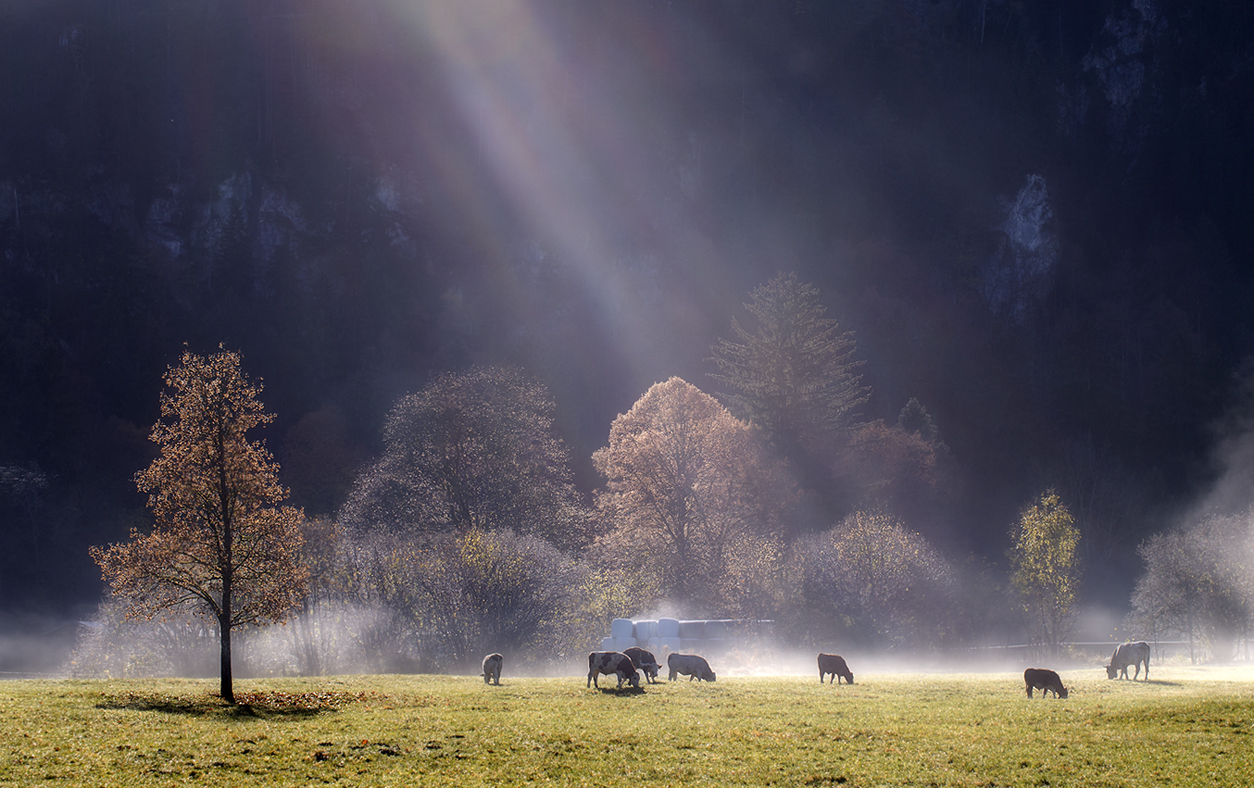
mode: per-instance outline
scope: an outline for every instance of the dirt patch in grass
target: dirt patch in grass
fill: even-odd
[[[232,706],[224,702],[220,696],[207,694],[189,695],[175,695],[156,692],[147,693],[133,692],[106,694],[96,706],[102,709],[118,709],[148,711],[199,716],[283,716],[306,717],[337,710],[352,704],[386,701],[385,697],[376,693],[366,692],[306,692],[250,691],[236,693],[236,704]]]

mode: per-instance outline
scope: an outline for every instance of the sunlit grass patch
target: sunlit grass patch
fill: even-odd
[[[725,678],[713,684],[678,682],[647,686],[643,692],[587,689],[584,676],[542,679],[507,676],[500,687],[485,685],[478,677],[374,676],[237,682],[238,707],[222,704],[213,681],[40,681],[0,683],[0,787],[43,784],[161,786],[199,782],[228,785],[600,785],[843,785],[1032,786],[1247,785],[1254,781],[1254,683],[1223,671],[1158,670],[1150,682],[1107,681],[1098,670],[1062,672],[1073,693],[1065,700],[1025,697],[1021,674],[865,674],[853,685],[819,685],[816,678]]]

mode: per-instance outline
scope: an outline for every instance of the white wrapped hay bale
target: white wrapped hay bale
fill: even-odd
[[[658,622],[655,620],[639,620],[635,622],[635,636],[638,641],[645,642],[652,638],[658,637]]]
[[[634,647],[638,644],[636,638],[632,637],[613,637],[614,645],[613,651],[621,652],[628,648]]]
[[[681,651],[681,640],[677,637],[662,637],[658,639],[659,645],[658,651],[653,651],[660,661],[665,665],[665,658],[661,652],[672,653],[677,653]]]
[[[611,637],[606,637],[601,640],[600,651],[613,651],[617,650],[615,647],[615,639]]]
[[[679,622],[678,636],[685,640],[699,640],[705,638],[705,620],[687,620]]]
[[[630,619],[620,618],[612,619],[611,626],[610,635],[614,638],[633,637],[633,623]]]
[[[661,618],[657,620],[658,630],[658,637],[663,638],[679,638],[679,621],[671,618]]]
[[[732,620],[724,619],[726,620],[708,620],[705,622],[704,633],[704,639],[725,639],[735,636],[739,622]]]

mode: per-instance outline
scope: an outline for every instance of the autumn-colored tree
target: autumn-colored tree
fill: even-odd
[[[260,387],[248,381],[240,367],[240,355],[221,349],[207,359],[184,350],[179,365],[170,367],[163,378],[169,390],[160,394],[160,417],[150,436],[161,452],[148,468],[135,476],[139,490],[146,493],[155,521],[150,532],[132,531],[130,542],[92,548],[92,555],[115,594],[128,604],[128,616],[150,618],[159,612],[190,609],[217,622],[220,647],[221,697],[234,704],[231,664],[231,633],[238,627],[283,620],[300,599],[308,576],[301,560],[303,512],[279,505],[288,495],[277,479],[278,465],[261,443],[248,440],[249,430],[273,420],[259,400]]]
[[[1012,546],[1010,556],[1014,569],[1011,579],[1022,600],[1034,637],[1050,655],[1056,654],[1074,622],[1075,604],[1081,575],[1077,551],[1081,533],[1073,523],[1072,515],[1057,493],[1051,489],[1022,511],[1019,521],[1011,527]]]
[[[677,376],[651,387],[626,414],[619,415],[612,424],[608,444],[593,455],[594,464],[608,482],[598,502],[607,521],[636,535],[659,561],[664,588],[682,602],[709,601],[709,594],[725,578],[728,550],[739,536],[756,530],[767,533],[779,527],[779,508],[789,499],[770,463],[762,455],[748,425],[733,416],[714,399]]]

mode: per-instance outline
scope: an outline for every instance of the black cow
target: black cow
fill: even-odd
[[[500,680],[500,676],[503,665],[503,656],[497,652],[484,657],[482,664],[482,673],[485,683],[494,683],[499,686]]]
[[[648,683],[656,683],[660,667],[653,653],[639,647],[629,647],[622,652],[630,658],[634,666],[646,676]]]
[[[669,681],[675,680],[677,675],[681,674],[690,676],[690,681],[694,678],[700,680],[712,682],[716,681],[716,675],[711,669],[706,659],[702,656],[671,653],[668,657]]]
[[[824,681],[825,675],[832,675],[832,683],[838,683],[841,677],[849,684],[854,683],[853,675],[848,667],[844,657],[837,655],[820,653],[817,659],[821,685]]]
[[[1146,676],[1145,680],[1148,681],[1150,647],[1145,641],[1124,643],[1116,648],[1108,665],[1104,666],[1107,672],[1108,679],[1115,679],[1117,675],[1124,679],[1128,679],[1127,672],[1129,667],[1135,667],[1133,681],[1139,676],[1142,662],[1144,663]]]
[[[1027,694],[1029,698],[1033,697],[1033,689],[1040,689],[1042,693],[1041,697],[1045,697],[1047,692],[1053,692],[1056,698],[1067,699],[1069,690],[1063,684],[1058,674],[1054,670],[1035,668],[1027,668],[1024,673],[1024,678]]]
[[[588,658],[589,668],[587,685],[600,687],[597,681],[600,674],[612,675],[617,676],[618,682],[617,688],[621,690],[624,679],[633,687],[639,688],[639,675],[630,658],[621,652],[591,652]]]

